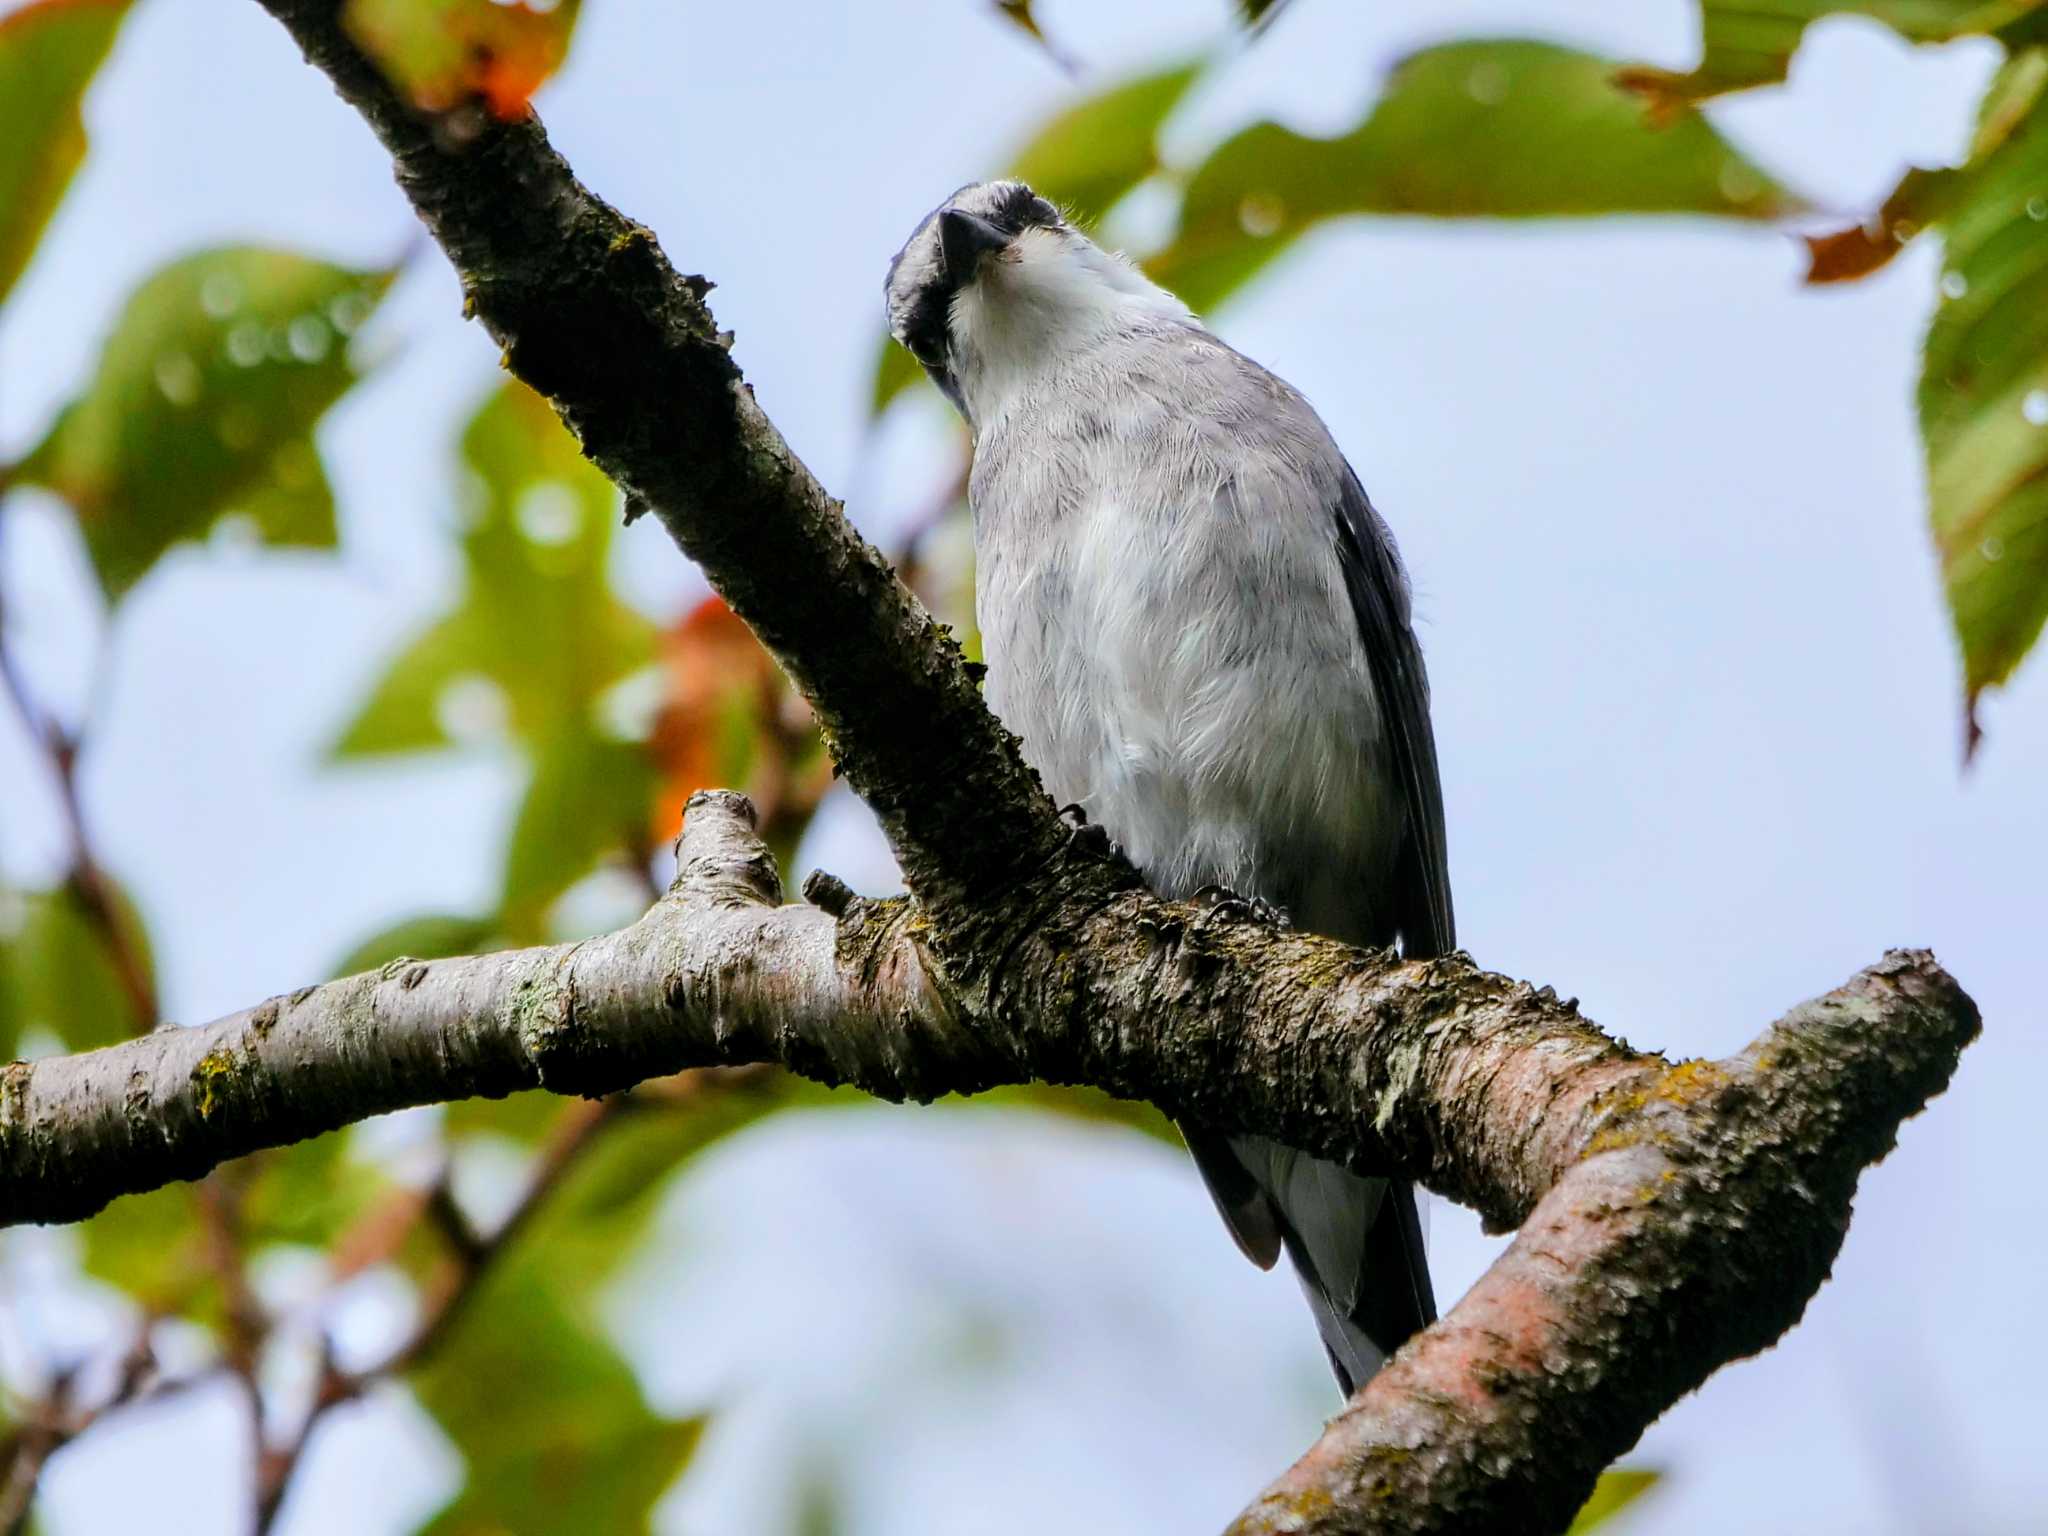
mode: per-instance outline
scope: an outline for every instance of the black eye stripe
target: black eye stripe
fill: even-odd
[[[885,285],[898,338],[927,369],[944,370],[948,363],[950,306],[960,280],[946,271],[936,249],[935,224],[940,213],[955,206],[978,214],[1012,238],[1031,228],[1056,228],[1063,223],[1056,207],[1020,182],[963,186],[923,220],[909,242],[891,264]],[[906,261],[912,261],[913,286],[897,289],[898,274]]]

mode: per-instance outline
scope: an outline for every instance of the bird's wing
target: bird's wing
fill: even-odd
[[[1388,528],[1372,506],[1354,472],[1345,465],[1334,511],[1338,555],[1361,637],[1406,816],[1407,834],[1395,873],[1392,904],[1405,955],[1425,958],[1449,952],[1457,943],[1448,873],[1441,785],[1429,710],[1429,689],[1421,653],[1412,628],[1409,586]]]

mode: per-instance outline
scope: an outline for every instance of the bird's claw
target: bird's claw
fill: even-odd
[[[1243,896],[1219,884],[1210,884],[1194,893],[1192,900],[1204,909],[1206,915],[1225,921],[1250,923],[1266,927],[1284,927],[1289,920],[1284,910],[1258,896]]]
[[[1090,821],[1084,808],[1077,802],[1060,807],[1059,816],[1067,826],[1071,844],[1086,852],[1100,856],[1109,856],[1116,850],[1105,827]]]

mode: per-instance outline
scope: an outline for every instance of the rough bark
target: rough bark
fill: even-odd
[[[1478,970],[1462,955],[1417,964],[1138,893],[1090,914],[1050,913],[1051,935],[996,966],[1010,1008],[979,1012],[950,988],[924,948],[922,909],[813,883],[824,906],[788,906],[744,798],[719,791],[692,799],[672,891],[634,927],[577,944],[439,961],[407,961],[276,999],[199,1029],[173,1028],[96,1052],[10,1066],[0,1084],[0,1214],[10,1221],[78,1219],[117,1194],[200,1174],[221,1160],[407,1105],[537,1086],[592,1095],[686,1067],[767,1062],[890,1098],[923,1098],[1029,1080],[1080,1081],[1422,1179],[1521,1234],[1472,1292],[1367,1386],[1306,1456],[1237,1523],[1236,1531],[1559,1530],[1605,1464],[1721,1363],[1764,1348],[1797,1319],[1840,1246],[1858,1173],[1887,1150],[1898,1124],[1944,1085],[1979,1024],[1972,1004],[1926,953],[1901,951],[1785,1017],[1730,1061],[1674,1064],[1614,1043],[1549,992]]]
[[[1765,1346],[1796,1319],[1841,1243],[1856,1175],[1947,1077],[1978,1024],[1972,1004],[1924,952],[1899,952],[1783,1020],[1731,1061],[1674,1065],[1613,1042],[1549,993],[1478,970],[1463,954],[1418,964],[1155,899],[1104,843],[1065,828],[980,700],[956,648],[860,538],[758,409],[704,303],[707,283],[675,274],[652,236],[581,188],[534,121],[425,120],[399,99],[336,25],[336,0],[261,0],[373,128],[512,371],[543,392],[634,504],[651,508],[811,698],[843,773],[881,814],[917,903],[866,903],[821,885],[823,909],[775,907],[775,875],[736,799],[695,801],[676,889],[634,928],[580,945],[394,966],[87,1056],[11,1066],[0,1081],[0,1185],[10,1219],[62,1219],[233,1155],[406,1104],[536,1085],[589,1094],[690,1065],[768,1061],[898,1098],[1034,1078],[1084,1083],[1423,1181],[1522,1235],[1474,1291],[1367,1386],[1312,1450],[1238,1521],[1237,1531],[1553,1531],[1643,1426],[1722,1363]]]

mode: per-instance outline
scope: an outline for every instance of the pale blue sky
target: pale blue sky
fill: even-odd
[[[1487,965],[1556,985],[1637,1044],[1716,1055],[1895,944],[1930,944],[1980,1000],[1988,1026],[1953,1088],[1868,1181],[1834,1280],[1780,1349],[1722,1374],[1655,1428],[1632,1459],[1673,1473],[1631,1528],[1648,1532],[2027,1532],[2048,1502],[2037,1446],[2045,1195],[2031,1164],[2048,1042],[2036,977],[2048,832],[2048,664],[1988,704],[1982,761],[1959,774],[1953,650],[1924,533],[1909,395],[1935,254],[1920,248],[1868,283],[1814,294],[1785,235],[1672,222],[1515,228],[1376,222],[1326,231],[1285,261],[1217,327],[1315,400],[1393,525],[1415,572],[1432,673],[1462,939]],[[841,1468],[862,1533],[1029,1532],[1072,1523],[1133,1534],[1216,1528],[1336,1405],[1292,1285],[1242,1265],[1189,1172],[1162,1148],[1022,1119],[879,1112],[746,1136],[707,1161],[673,1200],[613,1308],[660,1405],[721,1414],[703,1457],[664,1508],[664,1530],[773,1529],[791,1457]],[[319,774],[314,753],[399,640],[450,591],[453,433],[494,378],[494,354],[432,256],[416,261],[379,322],[396,355],[321,431],[347,538],[339,560],[180,553],[126,605],[85,790],[101,844],[152,920],[173,1016],[198,1021],[303,981],[396,912],[486,904],[517,780],[488,758]],[[542,100],[551,132],[594,188],[657,230],[680,267],[706,272],[758,396],[812,467],[878,533],[929,497],[943,421],[930,399],[901,408],[871,444],[861,418],[884,265],[918,215],[956,184],[989,173],[1068,82],[970,0],[879,0],[854,8],[606,3],[589,6],[569,73]],[[276,239],[356,262],[389,260],[419,238],[372,140],[248,0],[144,0],[90,102],[94,155],[0,326],[0,454],[33,439],[133,280],[198,243]],[[1257,49],[1201,88],[1169,135],[1183,158],[1257,111],[1334,129],[1402,52],[1454,34],[1523,31],[1676,65],[1691,46],[1682,3],[1298,3]],[[1984,45],[1913,53],[1869,26],[1818,28],[1786,91],[1717,107],[1725,128],[1827,206],[1860,212],[1907,163],[1953,157],[1994,56]],[[199,1397],[84,1442],[50,1469],[50,1532],[234,1530],[243,1453],[232,1399]],[[399,1393],[335,1420],[284,1523],[291,1536],[401,1530],[449,1489],[453,1466]],[[55,698],[78,699],[88,631],[70,535],[32,506],[1,570],[27,662]],[[1213,38],[1221,0],[1069,0],[1039,10],[1094,73],[1108,76]],[[0,722],[0,861],[13,879],[48,876],[60,846],[47,789],[11,721]],[[0,1362],[94,1324],[17,1248],[0,1310]],[[650,523],[624,536],[628,589],[660,614],[695,586]],[[1453,1300],[1495,1249],[1460,1211],[1434,1211],[1439,1293]],[[888,878],[855,814],[834,814],[806,852],[859,883]],[[994,1366],[958,1359],[977,1322],[1004,1342]]]

